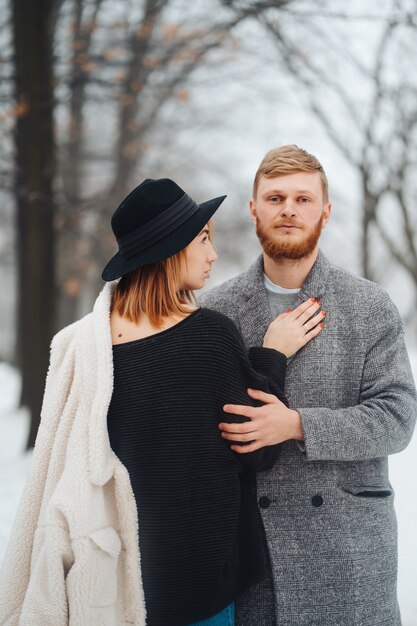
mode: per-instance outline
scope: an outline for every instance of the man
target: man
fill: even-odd
[[[274,468],[257,476],[257,499],[264,523],[271,564],[271,577],[241,598],[237,608],[238,626],[399,626],[401,622],[396,595],[397,558],[396,525],[392,490],[388,476],[388,455],[403,450],[411,438],[417,410],[416,393],[403,338],[403,327],[397,311],[387,294],[379,286],[332,265],[318,249],[319,238],[331,215],[327,179],[318,159],[296,146],[285,146],[268,152],[256,173],[250,210],[264,253],[247,272],[210,291],[203,300],[204,306],[219,310],[235,320],[247,346],[261,345],[269,324],[278,314],[295,315],[289,311],[308,298],[318,298],[325,316],[323,330],[288,362],[286,391],[291,411],[274,397],[255,390],[248,393],[265,404],[257,408],[226,406],[228,412],[246,415],[252,420],[242,424],[220,424],[224,438],[247,443],[246,450],[282,442],[282,451]],[[245,447],[238,446],[237,451],[244,455]]]

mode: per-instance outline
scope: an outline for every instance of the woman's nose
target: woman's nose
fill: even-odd
[[[218,255],[213,245],[214,244],[210,244],[210,249],[208,257],[210,262],[214,262],[218,259]]]

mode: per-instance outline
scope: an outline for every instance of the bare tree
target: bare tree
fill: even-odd
[[[415,6],[405,0],[394,0],[387,14],[348,13],[345,3],[339,3],[339,11],[333,2],[331,11],[325,2],[319,9],[312,3],[310,11],[298,12],[296,3],[287,8],[287,21],[272,11],[262,11],[258,16],[259,21],[275,42],[280,58],[295,80],[304,90],[304,99],[324,128],[329,138],[359,175],[362,192],[362,270],[365,277],[379,279],[373,243],[376,235],[385,247],[385,259],[388,255],[407,273],[414,283],[417,297],[417,226],[414,207],[416,192],[413,174],[415,170],[417,139],[417,84],[413,67],[413,49],[416,33]],[[346,26],[352,20],[374,20],[378,31],[374,47],[369,42],[366,61],[349,43],[349,31]],[[387,226],[385,216],[389,210],[391,227]],[[400,227],[392,229],[393,221]],[[367,97],[357,98],[360,92]],[[293,27],[297,16],[297,30]]]
[[[249,2],[219,3],[219,12],[201,10],[189,17],[185,11],[185,4],[168,0],[147,0],[142,3],[140,12],[124,24],[100,24],[100,16],[105,14],[106,4],[100,0],[74,0],[75,14],[72,30],[74,34],[70,84],[77,87],[72,90],[69,126],[72,138],[61,153],[62,171],[65,180],[62,215],[59,223],[62,231],[60,238],[60,284],[63,292],[60,322],[67,323],[74,320],[80,291],[90,276],[101,267],[113,249],[113,241],[109,235],[108,218],[146,164],[160,119],[160,115],[166,105],[175,103],[181,108],[183,99],[188,99],[189,79],[196,69],[207,63],[210,52],[223,48],[231,39],[233,30],[242,20],[255,16],[260,7],[287,5],[291,1],[271,2]],[[112,115],[116,122],[114,131],[110,131],[105,155],[86,139],[91,120],[86,112],[92,100],[112,103]],[[101,192],[88,193],[85,186],[74,193],[84,167],[87,162],[101,162],[108,173],[108,182]],[[86,210],[90,226],[86,227]]]
[[[52,50],[53,26],[57,4],[56,0],[41,0],[35,3],[27,3],[22,0],[13,0],[12,5],[15,94],[16,105],[15,142],[15,172],[16,224],[18,259],[18,329],[19,359],[22,375],[22,401],[36,417],[40,414],[44,382],[49,356],[49,344],[53,333],[55,317],[54,270],[55,263],[53,227],[55,208],[53,188],[55,171],[55,145],[53,133],[53,121],[54,99]],[[34,420],[30,433],[28,446],[33,446],[38,420]]]
[[[79,298],[87,279],[97,280],[98,270],[114,247],[108,232],[108,217],[145,165],[159,117],[168,103],[180,105],[188,98],[189,80],[196,68],[209,61],[211,53],[227,44],[235,27],[243,20],[254,16],[260,8],[289,4],[290,0],[260,2],[254,1],[216,2],[216,12],[212,6],[191,7],[183,0],[141,0],[123,20],[113,17],[124,8],[105,0],[41,0],[28,6],[20,0],[12,0],[13,50],[15,166],[14,193],[16,198],[18,267],[18,317],[19,359],[22,369],[22,402],[29,408],[32,418],[28,445],[32,447],[38,425],[50,340],[58,325],[70,323],[76,317]],[[88,173],[93,170],[103,172],[106,183],[99,190]],[[103,108],[106,128],[98,129],[96,117],[92,112],[96,107]],[[57,295],[60,301],[60,324],[56,323]],[[67,120],[66,130],[61,120]]]
[[[89,243],[84,234],[81,208],[83,201],[84,188],[83,184],[85,137],[85,109],[88,102],[87,90],[91,80],[91,48],[99,14],[104,0],[74,0],[71,7],[70,24],[71,24],[70,51],[66,80],[69,89],[68,120],[66,133],[58,145],[62,196],[59,203],[59,211],[56,230],[58,234],[57,243],[58,248],[57,259],[57,299],[58,313],[57,326],[62,327],[74,321],[77,315],[77,305],[83,282],[89,267]]]

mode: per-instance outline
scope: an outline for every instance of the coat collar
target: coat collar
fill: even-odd
[[[246,302],[241,308],[238,314],[240,328],[245,344],[250,347],[260,345],[262,345],[263,338],[267,328],[271,321],[271,316],[267,293],[264,283],[263,276],[263,257],[261,254],[252,266],[248,270],[243,278],[243,289],[248,298]]]
[[[78,351],[82,358],[82,400],[84,407],[83,416],[87,417],[88,427],[88,467],[90,482],[95,485],[103,485],[109,481],[113,475],[117,462],[117,458],[111,448],[107,428],[107,415],[113,391],[113,356],[110,323],[110,310],[112,294],[118,281],[114,281],[106,284],[100,293],[96,301],[92,312],[84,318],[79,338]]]
[[[330,263],[324,254],[319,250],[318,256],[305,281],[298,295],[296,304],[298,305],[303,301],[311,297],[315,297],[319,299],[325,294],[327,285],[330,268]]]
[[[264,277],[263,256],[262,253],[243,276],[243,291],[247,294],[248,298],[238,314],[242,334],[246,345],[261,345],[267,328],[272,320],[269,305],[267,291],[264,284]],[[321,298],[325,292],[330,268],[330,264],[324,254],[319,250],[318,256],[305,281],[298,295],[295,306],[311,297]]]

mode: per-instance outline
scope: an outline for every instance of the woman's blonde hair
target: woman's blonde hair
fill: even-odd
[[[146,265],[124,275],[119,281],[113,294],[111,310],[116,312],[122,317],[138,324],[142,314],[146,314],[151,324],[156,328],[161,328],[164,318],[174,315],[185,316],[196,303],[193,291],[181,289],[181,284],[183,268],[187,265],[187,246],[176,254],[166,259],[152,264]],[[209,221],[209,238],[212,239],[212,227]]]
[[[296,145],[286,145],[270,150],[264,157],[256,173],[253,186],[253,198],[256,198],[259,182],[261,177],[272,178],[288,174],[300,172],[318,172],[320,175],[323,193],[324,202],[328,203],[328,180],[321,164],[316,157]]]

